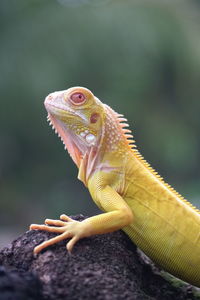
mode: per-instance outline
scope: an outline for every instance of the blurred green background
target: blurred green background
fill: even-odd
[[[83,184],[77,180],[77,170],[58,138],[48,125],[43,100],[48,93],[78,85],[85,86],[92,90],[100,99],[127,117],[136,139],[139,150],[152,165],[166,180],[188,199],[200,208],[200,141],[199,137],[200,121],[200,1],[172,1],[90,0],[0,0],[0,60],[1,72],[0,87],[1,93],[0,104],[0,242],[1,246],[18,234],[27,230],[30,223],[42,222],[47,217],[57,218],[62,213],[91,215],[98,212]]]

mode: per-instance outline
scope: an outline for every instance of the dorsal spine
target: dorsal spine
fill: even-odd
[[[127,119],[121,114],[116,113],[114,110],[107,105],[105,105],[107,109],[107,113],[108,113],[112,114],[115,119],[118,128],[122,133],[125,139],[126,143],[128,147],[132,152],[135,157],[153,174],[162,184],[182,201],[192,208],[193,209],[199,214],[200,214],[200,210],[198,209],[194,206],[181,195],[173,188],[168,184],[165,182],[163,178],[159,175],[157,171],[154,170],[151,166],[144,158],[140,153],[137,148],[135,142],[133,138],[132,131],[126,128],[130,126],[126,123]]]

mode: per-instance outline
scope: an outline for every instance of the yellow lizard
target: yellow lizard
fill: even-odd
[[[74,87],[69,89],[52,93],[47,96],[44,103],[48,113],[48,119],[53,127],[60,137],[79,170],[78,177],[89,190],[94,201],[105,213],[91,217],[81,222],[73,220],[66,215],[61,215],[59,220],[45,219],[45,225],[32,224],[29,228],[59,233],[56,237],[43,242],[34,249],[34,253],[38,253],[45,248],[64,239],[71,238],[66,247],[70,251],[79,239],[96,234],[102,234],[120,229],[124,231],[136,245],[156,263],[170,273],[187,282],[200,287],[200,212],[182,197],[159,176],[142,157],[135,147],[130,130],[126,129],[127,125],[124,118],[94,96],[90,90],[82,87]]]

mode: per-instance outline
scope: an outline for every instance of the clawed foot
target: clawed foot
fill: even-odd
[[[44,242],[34,248],[34,253],[36,254],[40,252],[45,248],[61,241],[68,238],[72,239],[67,243],[66,247],[69,252],[71,252],[73,247],[78,240],[83,237],[84,237],[84,229],[83,231],[84,226],[83,222],[76,221],[67,216],[67,215],[64,214],[60,216],[60,220],[56,220],[48,219],[45,220],[45,225],[32,224],[30,227],[30,230],[41,230],[51,232],[59,233],[59,235]]]

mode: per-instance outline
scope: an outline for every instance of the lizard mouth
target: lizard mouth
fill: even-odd
[[[45,100],[44,104],[46,109],[49,114],[59,116],[57,117],[64,115],[62,116],[66,116],[66,115],[70,117],[71,116],[77,115],[76,114],[73,110],[68,107],[67,108],[64,104],[52,102],[48,101],[50,100]]]
[[[46,109],[49,114],[55,116],[55,118],[60,120],[66,123],[67,124],[70,120],[71,119],[77,119],[77,121],[87,122],[88,121],[86,117],[82,114],[61,103],[53,102],[46,98],[44,104]]]

